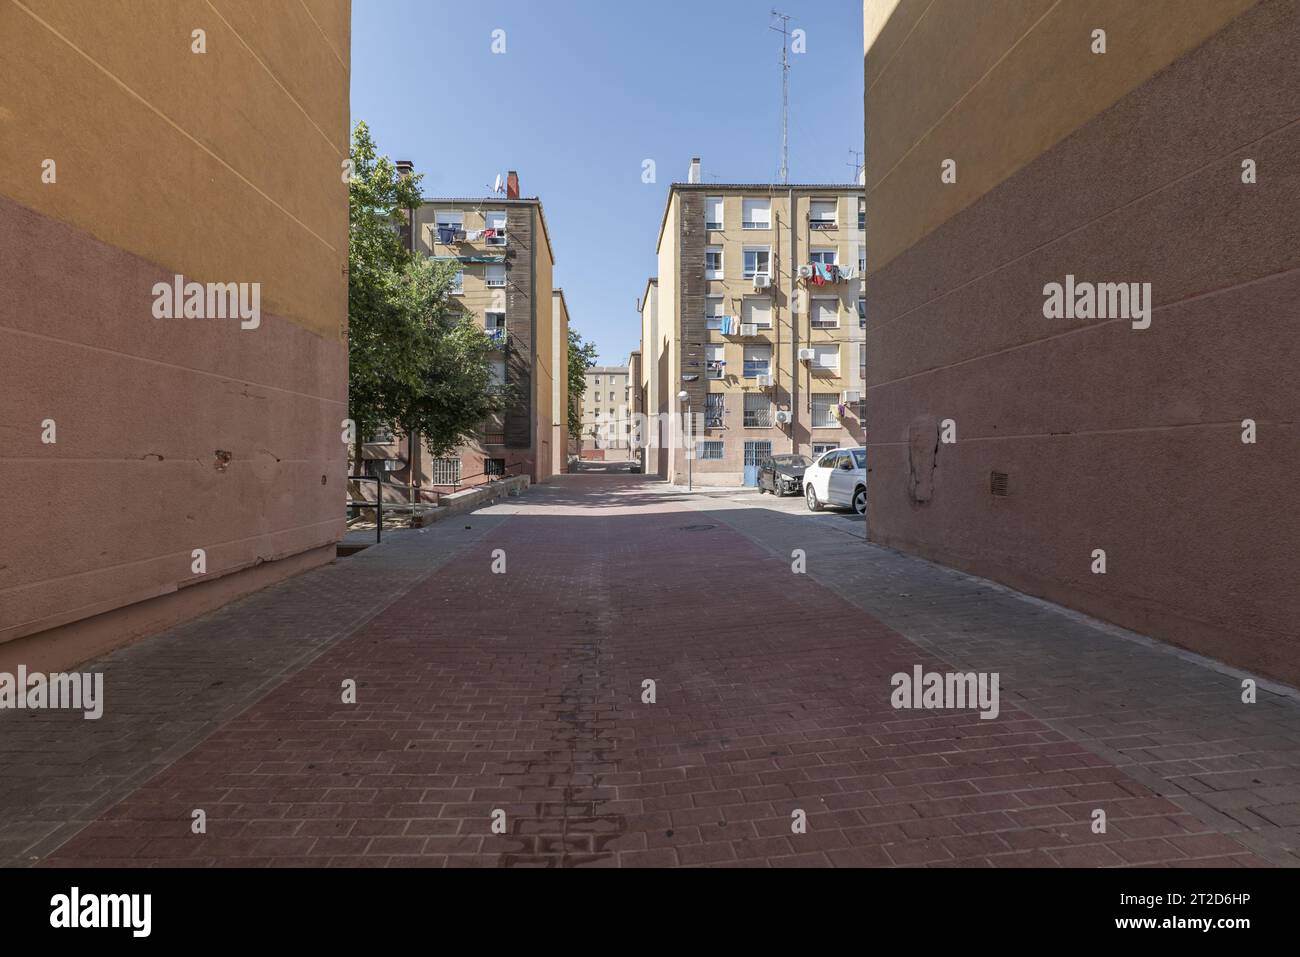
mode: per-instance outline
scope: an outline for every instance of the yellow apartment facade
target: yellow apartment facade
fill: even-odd
[[[685,482],[689,454],[693,481],[705,485],[754,484],[757,464],[767,455],[785,453],[819,454],[826,449],[863,444],[863,404],[865,304],[860,292],[866,245],[863,194],[860,185],[703,184],[696,159],[688,182],[671,185],[657,245],[659,275],[642,300],[642,386],[647,391],[647,411],[664,413],[646,427],[648,469],[673,482]],[[692,427],[684,430],[681,415],[689,410]]]
[[[475,198],[425,198],[403,231],[414,250],[432,258],[458,264],[453,297],[491,336],[498,347],[492,361],[494,386],[512,386],[512,398],[505,411],[485,422],[477,437],[448,456],[435,458],[422,448],[414,469],[419,487],[436,489],[481,484],[498,475],[528,475],[533,483],[543,482],[564,468],[567,443],[566,427],[568,310],[562,292],[553,287],[554,256],[540,199],[519,196],[519,178],[513,170],[507,178],[504,193]],[[397,483],[409,483],[413,472],[406,439],[399,439],[366,449],[369,456],[383,455],[390,464],[388,476]],[[403,161],[398,168],[410,172],[411,164]]]

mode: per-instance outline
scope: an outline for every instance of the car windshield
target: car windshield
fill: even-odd
[[[784,454],[775,456],[770,460],[775,464],[779,465],[808,466],[810,461],[806,456],[795,454]]]
[[[865,469],[866,465],[866,455],[865,450],[858,449],[853,451],[853,455],[855,467],[859,469]]]

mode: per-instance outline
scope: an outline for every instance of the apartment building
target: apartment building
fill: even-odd
[[[586,385],[582,405],[582,446],[583,450],[602,449],[629,449],[632,430],[632,406],[629,388],[630,378],[628,366],[593,366],[586,371]]]
[[[563,289],[557,287],[553,292],[553,305],[551,335],[551,347],[555,362],[551,377],[551,413],[554,420],[551,425],[553,435],[552,450],[552,474],[567,472],[570,441],[568,410],[570,400],[568,371],[569,363],[569,314]]]
[[[1295,557],[1300,550],[1300,512],[1291,507],[1300,460],[1296,389],[1297,237],[1300,61],[1300,6],[1292,0],[1092,4],[1039,0],[987,5],[974,32],[963,0],[869,0],[864,4],[867,172],[870,211],[869,528],[873,540],[981,575],[1266,676],[1300,682],[1295,623],[1300,613]],[[1045,297],[1076,282],[1082,295],[1104,285],[1146,288],[1142,314],[1050,313]]]
[[[493,384],[513,386],[509,407],[485,423],[477,437],[450,456],[433,458],[423,446],[412,457],[408,438],[368,445],[366,455],[388,460],[392,482],[409,483],[414,473],[418,487],[436,487],[483,484],[494,476],[524,474],[537,484],[564,470],[566,437],[568,311],[562,291],[553,287],[554,256],[540,199],[520,197],[518,173],[510,171],[502,193],[478,198],[425,198],[402,231],[413,249],[436,260],[454,262],[458,266],[453,294],[460,306],[480,323],[498,346],[493,361]],[[400,161],[397,168],[405,173],[414,170],[410,161]]]
[[[641,357],[639,381],[643,395],[641,411],[645,417],[638,440],[641,447],[645,473],[664,478],[668,473],[668,451],[670,440],[668,417],[675,402],[668,381],[668,365],[670,350],[666,348],[668,339],[659,333],[658,300],[658,278],[652,276],[647,281],[638,305],[641,327]]]
[[[857,184],[703,184],[698,157],[692,161],[688,181],[670,186],[657,247],[659,275],[642,302],[642,352],[649,406],[668,414],[667,434],[646,438],[670,446],[659,459],[668,481],[685,481],[688,447],[693,454],[693,482],[718,485],[755,484],[758,464],[766,455],[791,452],[813,455],[835,447],[863,444],[862,416],[865,308],[858,279],[865,264],[863,189]],[[694,430],[684,433],[678,416],[689,409]]]
[[[306,4],[251,5],[218,1],[191,22],[158,4],[4,4],[0,11],[0,56],[5,73],[0,107],[0,423],[0,476],[13,501],[0,540],[0,671],[63,669],[334,559],[343,524],[346,446],[339,440],[347,393],[348,194],[338,169],[349,148],[348,90],[351,10],[347,0],[315,0]],[[244,320],[218,287],[247,291],[239,306],[256,304]],[[201,25],[209,31],[206,55],[191,53],[190,30]],[[185,314],[168,292],[185,283]],[[197,288],[200,319],[188,309]]]

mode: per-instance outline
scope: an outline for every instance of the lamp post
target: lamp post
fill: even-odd
[[[678,393],[678,401],[686,403],[686,417],[685,421],[686,431],[686,447],[688,462],[688,491],[693,491],[693,442],[691,409],[689,393],[683,390]]]

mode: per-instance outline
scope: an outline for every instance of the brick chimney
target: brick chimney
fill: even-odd
[[[508,171],[506,194],[508,199],[520,199],[520,188],[518,175],[516,171]]]
[[[397,160],[395,163],[396,172],[400,180],[413,174],[414,170],[414,165],[412,161],[408,160]]]

